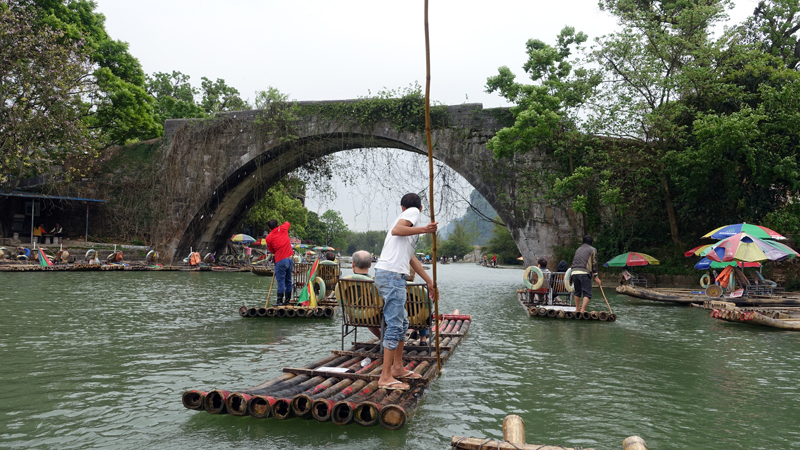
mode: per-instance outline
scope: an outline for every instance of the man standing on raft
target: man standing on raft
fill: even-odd
[[[583,237],[583,244],[576,251],[573,260],[572,267],[571,280],[574,285],[574,294],[576,309],[577,312],[585,312],[587,306],[592,296],[592,289],[591,280],[592,275],[600,287],[601,281],[597,275],[598,261],[597,250],[592,245],[593,239],[589,234]],[[581,295],[584,298],[581,307],[580,300]]]
[[[402,390],[410,389],[409,385],[398,380],[394,377],[422,378],[420,374],[404,369],[402,358],[405,336],[409,323],[405,309],[406,295],[406,279],[410,273],[410,267],[427,283],[430,296],[434,295],[433,281],[415,256],[415,247],[420,234],[432,234],[437,231],[438,223],[434,222],[424,226],[419,226],[421,215],[421,200],[417,194],[408,193],[401,200],[401,215],[395,220],[386,237],[380,259],[375,266],[375,285],[384,300],[384,318],[386,325],[383,341],[384,353],[382,370],[378,383],[379,388]]]
[[[293,258],[294,252],[292,248],[288,232],[291,225],[288,221],[278,226],[277,220],[271,218],[267,225],[270,232],[266,239],[267,249],[274,254],[274,276],[277,282],[277,306],[288,305],[292,298],[292,278],[294,263]]]

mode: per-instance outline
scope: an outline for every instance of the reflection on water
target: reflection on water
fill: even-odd
[[[247,388],[279,375],[283,367],[303,365],[340,346],[339,319],[291,320],[241,319],[237,307],[262,303],[271,279],[246,273],[131,272],[99,273],[0,273],[0,300],[5,309],[0,318],[0,448],[190,447],[226,448],[447,449],[451,435],[501,438],[501,421],[506,414],[518,414],[525,419],[528,443],[619,449],[625,436],[641,435],[652,448],[786,448],[800,446],[800,404],[798,371],[800,334],[710,320],[706,311],[634,300],[606,293],[619,320],[613,323],[528,318],[516,300],[515,288],[521,287],[521,270],[484,268],[469,264],[439,266],[440,313],[459,309],[474,316],[468,335],[429,390],[408,426],[399,432],[295,419],[284,421],[209,415],[183,409],[179,394],[189,388]],[[598,290],[589,309],[606,307]]]

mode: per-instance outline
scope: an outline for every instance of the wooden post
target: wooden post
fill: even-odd
[[[637,436],[630,436],[623,441],[623,450],[648,450],[645,441],[641,437]]]
[[[525,432],[523,419],[517,415],[507,415],[503,421],[503,438],[510,443],[515,444],[525,444]]]

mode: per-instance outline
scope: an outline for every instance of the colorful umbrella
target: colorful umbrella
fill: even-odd
[[[712,261],[708,257],[704,257],[694,266],[697,270],[720,269],[729,266],[735,266],[739,264],[735,261],[727,262]],[[716,254],[719,259],[724,258],[725,248],[719,247],[711,251]],[[760,267],[760,263],[756,262],[748,262],[746,263],[742,263],[745,268],[755,268]]]
[[[254,238],[248,235],[244,234],[235,234],[231,239],[232,242],[243,243],[249,243],[256,242]]]
[[[305,244],[299,244],[294,247],[294,248],[300,250],[298,249],[302,249],[309,248],[309,246]]]
[[[658,265],[660,261],[649,255],[636,252],[628,252],[615,257],[603,265],[605,267],[616,267],[635,266],[654,265]]]
[[[305,253],[308,255],[312,255],[317,254],[313,251],[309,250]]]
[[[772,230],[762,226],[744,223],[728,225],[716,229],[703,236],[703,238],[725,239],[737,234],[743,232],[760,239],[773,239],[782,240],[787,238]]]
[[[738,233],[718,243],[717,248],[725,249],[722,257],[718,256],[718,251],[710,252],[707,256],[710,260],[720,262],[740,261],[745,262],[778,261],[789,258],[793,258],[800,255],[795,251],[784,245],[776,242],[766,241],[745,233]]]
[[[258,246],[263,246],[267,245],[266,240],[266,238],[262,238],[253,242],[253,245]]]
[[[696,247],[685,252],[684,254],[686,257],[697,256],[704,256],[714,248],[718,244],[707,244]]]

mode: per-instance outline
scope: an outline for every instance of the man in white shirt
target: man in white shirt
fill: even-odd
[[[433,281],[423,268],[421,263],[415,256],[415,247],[420,234],[431,234],[437,231],[438,223],[434,222],[424,226],[419,226],[421,218],[421,200],[417,194],[408,193],[401,200],[402,213],[395,221],[386,236],[380,259],[375,266],[375,284],[384,301],[384,318],[386,325],[383,342],[384,352],[383,367],[378,383],[379,388],[402,390],[410,389],[409,385],[398,380],[394,377],[421,378],[419,374],[405,370],[402,361],[402,356],[406,332],[409,324],[405,308],[406,296],[406,279],[409,275],[411,267],[426,282],[430,294],[433,298],[434,290]]]

